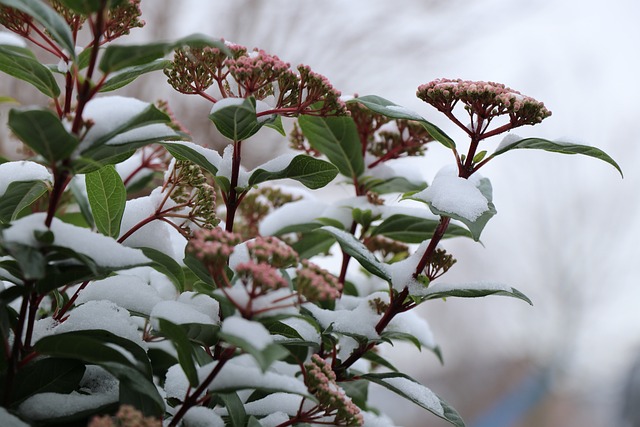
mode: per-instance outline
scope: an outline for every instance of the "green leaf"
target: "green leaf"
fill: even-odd
[[[43,359],[38,359],[19,370],[15,380],[15,387],[12,396],[12,404],[16,405],[32,395],[48,392],[67,394],[76,389],[85,372],[85,368],[84,364],[76,360],[55,358],[45,358]]]
[[[295,180],[301,183],[311,189],[316,189],[324,187],[334,179],[339,172],[331,163],[305,155],[296,155],[285,168],[277,171],[269,171],[259,167],[252,172],[248,182],[250,186],[254,185],[267,181],[287,178]]]
[[[350,178],[357,178],[365,171],[361,145],[356,126],[353,120],[349,117],[328,117],[302,116],[297,119],[301,129],[312,147],[325,155],[338,169],[341,174]]]
[[[92,13],[97,12],[103,10],[107,10],[112,9],[122,4],[125,0],[107,0],[106,2],[103,0],[60,0],[60,2],[68,8],[81,15],[86,16]]]
[[[91,145],[82,151],[81,155],[91,158],[97,158],[92,154],[116,136],[131,130],[152,124],[161,123],[169,123],[171,120],[169,116],[160,110],[154,104],[149,104],[146,108],[125,122],[93,141]],[[126,146],[126,150],[132,150],[139,147],[132,145],[136,141],[132,140],[122,144]],[[146,143],[155,142],[155,140],[151,141],[146,137],[140,140]]]
[[[394,372],[398,372],[398,369],[394,365],[374,351],[369,351],[363,355],[363,359],[367,360],[371,362],[373,366],[378,365],[385,367],[390,370]]]
[[[401,214],[396,214],[387,218],[379,225],[372,230],[371,235],[379,235],[406,243],[411,243],[418,244],[430,238],[439,224],[439,220],[417,217]],[[446,232],[443,238],[462,237],[472,237],[469,231],[455,224],[449,224]]]
[[[564,154],[580,154],[602,160],[608,163],[617,169],[623,177],[623,173],[620,167],[611,157],[601,150],[597,148],[589,146],[571,143],[556,141],[552,141],[539,138],[525,138],[512,143],[500,148],[493,153],[491,157],[494,157],[515,149],[537,149]]]
[[[212,278],[210,273],[200,260],[197,259],[194,255],[190,254],[186,254],[184,259],[184,263],[190,270],[193,273],[202,281],[211,286],[215,286],[215,283]]]
[[[161,333],[171,341],[177,352],[179,362],[181,367],[189,381],[190,385],[195,388],[199,385],[199,380],[194,361],[194,351],[193,346],[185,332],[180,326],[172,323],[166,319],[158,318]]]
[[[95,224],[88,199],[80,180],[72,179],[70,183],[69,187],[74,197],[76,203],[79,208],[82,215],[89,228],[93,228]],[[86,183],[84,187],[86,188]]]
[[[0,45],[0,71],[19,79],[28,82],[49,98],[55,98],[60,95],[60,90],[51,71],[46,66],[42,65],[28,49],[15,46],[5,45]]]
[[[354,381],[342,382],[341,381],[340,385],[344,390],[347,395],[351,398],[354,404],[363,409],[367,408],[368,397],[369,381],[363,380],[352,380]]]
[[[433,138],[448,148],[455,148],[455,142],[445,133],[439,128],[426,120],[418,114],[381,97],[373,95],[369,95],[352,99],[348,102],[356,102],[361,104],[373,111],[390,118],[409,120],[420,122]]]
[[[43,181],[18,181],[10,183],[5,192],[0,198],[0,223],[6,223],[15,220],[20,212],[24,209],[29,206],[47,192],[49,186]]]
[[[214,176],[217,174],[219,164],[222,160],[220,155],[215,151],[189,142],[179,141],[174,142],[164,142],[160,144],[167,149],[173,157],[179,160],[187,160],[203,168],[209,172]]]
[[[63,49],[65,49],[67,54],[75,58],[75,44],[69,26],[63,18],[50,6],[45,2],[41,0],[0,0],[0,4],[14,8],[23,12],[31,16],[44,27],[54,40],[58,42]]]
[[[130,67],[142,65],[163,57],[173,50],[185,46],[197,47],[200,46],[210,46],[215,47],[229,55],[230,53],[223,41],[210,39],[206,36],[196,34],[179,39],[175,42],[162,42],[139,45],[109,45],[105,50],[99,65],[100,70],[106,73],[110,73]]]
[[[244,427],[247,415],[245,411],[243,402],[240,399],[236,393],[221,393],[217,395],[223,402],[229,414],[231,422],[231,427]]]
[[[383,263],[376,259],[373,253],[369,251],[364,244],[349,233],[331,226],[326,226],[319,229],[334,236],[344,252],[351,256],[359,262],[362,267],[370,273],[385,280],[390,283],[392,279]]]
[[[383,180],[381,179],[373,179],[367,180],[366,185],[367,189],[378,194],[399,193],[404,193],[422,190],[427,187],[427,182],[412,182],[403,177],[392,177],[392,178]]]
[[[21,110],[12,109],[9,114],[9,118],[8,125],[16,136],[23,142],[37,153],[41,155],[52,164],[59,160],[68,158],[79,143],[77,139],[67,132],[60,120],[54,113],[48,110]]]
[[[319,230],[317,231],[303,233],[300,239],[292,244],[291,246],[299,255],[303,259],[308,259],[315,255],[327,252],[335,242],[335,237],[325,232]]]
[[[513,297],[524,301],[531,305],[533,305],[531,300],[524,294],[515,288],[497,284],[485,283],[481,283],[466,287],[463,285],[455,288],[442,283],[434,283],[429,286],[426,291],[422,292],[420,296],[423,301],[427,300],[451,297],[472,298],[484,297],[492,295]]]
[[[433,414],[457,427],[465,427],[464,422],[458,413],[452,407],[426,387],[417,382],[409,376],[399,373],[369,373],[361,376],[361,378],[380,385],[420,406]]]
[[[121,178],[114,166],[108,165],[86,175],[86,184],[87,194],[96,227],[104,235],[116,238],[119,236],[122,217],[124,213],[126,201],[126,190]]]
[[[259,131],[264,122],[259,121],[256,115],[256,101],[254,97],[250,97],[245,99],[239,98],[226,98],[219,101],[215,104],[209,117],[221,134],[227,138],[234,141],[239,141],[247,139]]]
[[[25,280],[36,280],[46,278],[46,262],[45,258],[37,248],[13,242],[3,242],[3,247],[15,260],[19,266],[22,273],[21,277]]]
[[[152,260],[152,264],[150,266],[168,277],[172,282],[180,293],[184,292],[185,279],[185,275],[181,266],[171,257],[156,249],[145,247],[140,247],[144,255],[148,258]]]
[[[113,362],[104,362],[99,364],[102,367],[117,378],[120,382],[119,398],[120,404],[128,404],[136,407],[143,412],[145,416],[161,417],[164,413],[165,409],[165,403],[151,379],[145,376],[139,371],[129,366]]]
[[[111,75],[100,88],[100,92],[107,92],[115,90],[125,86],[132,82],[140,76],[147,73],[164,69],[164,67],[171,61],[167,60],[161,60],[159,59],[146,64],[135,66],[125,68]]]

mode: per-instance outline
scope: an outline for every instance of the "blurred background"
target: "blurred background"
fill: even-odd
[[[639,76],[640,4],[635,0],[532,0],[525,2],[502,0],[395,0],[391,2],[360,0],[245,0],[223,1],[187,0],[141,0],[146,27],[133,31],[128,43],[170,39],[197,32],[265,50],[294,65],[305,63],[328,78],[344,94],[377,94],[420,113],[462,143],[464,137],[437,112],[414,96],[417,86],[440,77],[496,81],[544,102],[554,115],[536,127],[518,128],[517,135],[566,140],[601,147],[619,163],[626,175],[623,180],[611,166],[591,158],[525,150],[508,153],[483,168],[482,174],[492,180],[497,216],[490,221],[479,244],[457,238],[444,244],[459,261],[445,277],[447,282],[496,281],[514,286],[534,300],[533,308],[515,299],[494,297],[478,300],[431,301],[418,309],[429,322],[444,355],[444,366],[431,353],[408,346],[395,346],[390,357],[456,408],[471,427],[566,427],[639,426],[622,418],[640,404],[631,368],[640,357],[640,296],[637,239],[640,234],[636,194],[640,179],[635,163],[640,159],[637,134],[640,92]],[[160,73],[139,79],[126,94],[147,100],[168,99],[177,117],[193,132],[195,142],[215,147],[220,145],[207,118],[210,103],[173,92]],[[373,401],[401,427],[446,426],[419,408],[376,389]],[[428,181],[453,157],[443,146],[433,144],[424,158],[414,164]],[[286,143],[265,133],[245,159],[249,168],[268,155],[286,150]],[[14,86],[13,79],[0,79],[0,93],[27,100],[23,85]],[[490,153],[499,141],[486,141]]]

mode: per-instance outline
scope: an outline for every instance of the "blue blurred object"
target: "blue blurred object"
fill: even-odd
[[[527,376],[517,385],[499,400],[473,423],[469,427],[511,427],[524,418],[530,410],[536,407],[548,391],[551,378],[551,369],[539,369]]]

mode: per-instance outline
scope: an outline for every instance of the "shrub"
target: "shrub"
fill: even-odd
[[[485,283],[461,288],[437,281],[457,262],[440,244],[443,239],[460,237],[478,240],[486,223],[496,214],[490,181],[476,172],[491,160],[517,148],[593,156],[619,168],[611,158],[596,148],[535,138],[520,139],[509,134],[491,155],[484,149],[485,139],[538,123],[551,114],[542,103],[498,83],[440,79],[419,87],[416,95],[460,127],[470,143],[461,145],[420,115],[374,95],[344,99],[326,78],[303,65],[293,68],[273,54],[200,35],[137,46],[112,43],[142,24],[138,0],[0,0],[0,23],[12,32],[0,36],[0,70],[33,86],[50,99],[48,106],[13,108],[7,126],[25,146],[25,159],[0,163],[0,378],[1,420],[38,425],[150,425],[187,426],[392,425],[391,421],[368,404],[368,384],[378,384],[454,425],[465,425],[455,410],[427,388],[396,368],[377,351],[380,345],[401,340],[440,354],[426,323],[411,310],[425,301],[449,297],[511,296],[529,302],[527,297],[512,287]],[[213,104],[207,118],[229,142],[222,154],[190,141],[188,132],[175,121],[166,102],[153,103],[109,94],[145,74],[163,69],[170,85],[180,93],[202,97]],[[440,170],[430,186],[388,166],[391,160],[424,155],[429,145],[439,143],[451,150],[455,163]],[[283,118],[294,123],[288,139],[292,150],[249,171],[241,167],[242,152],[256,143],[251,138],[265,127],[286,136]],[[325,203],[309,195],[338,178],[352,188],[352,199]],[[57,67],[40,63],[23,39],[59,60]],[[330,271],[318,265],[323,254],[331,251],[341,262],[339,270]],[[291,191],[274,183],[292,179],[307,189]],[[82,27],[92,35],[85,48],[75,46]],[[402,194],[402,203],[390,204],[390,195]],[[356,265],[365,274],[346,275]]]

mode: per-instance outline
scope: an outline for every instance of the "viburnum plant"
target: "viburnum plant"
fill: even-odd
[[[391,426],[394,422],[368,404],[368,386],[376,383],[458,427],[465,425],[456,411],[426,387],[393,366],[379,349],[401,339],[441,355],[426,322],[411,309],[431,299],[504,295],[530,301],[513,287],[488,284],[453,286],[437,280],[457,262],[439,243],[445,238],[462,237],[476,239],[495,212],[490,181],[476,172],[491,160],[511,150],[529,148],[596,157],[620,169],[609,156],[593,147],[508,135],[491,155],[486,140],[522,126],[538,124],[551,114],[543,104],[497,83],[439,79],[419,87],[416,95],[442,113],[468,136],[469,142],[459,145],[439,128],[413,112],[377,96],[342,97],[325,78],[303,65],[294,68],[272,54],[200,35],[137,46],[111,43],[141,25],[139,0],[0,0],[0,23],[11,32],[0,33],[0,71],[32,85],[51,100],[45,107],[13,107],[8,116],[8,128],[24,145],[25,159],[0,163],[0,420],[2,425],[181,426],[287,427],[296,425]],[[221,154],[191,139],[164,101],[150,102],[109,94],[148,72],[163,70],[171,86],[182,94],[200,96],[212,104],[207,117],[229,143]],[[423,156],[434,140],[452,151],[455,164],[439,171],[430,185],[392,166],[406,156]],[[250,171],[242,167],[242,155],[266,127],[286,137],[283,118],[288,119],[290,154],[276,157]],[[337,180],[351,187],[352,197],[338,202],[314,198],[312,192]],[[41,48],[55,64],[40,63],[28,46]],[[335,271],[324,260],[327,253],[339,260]],[[79,47],[80,34],[89,34],[89,43]],[[298,187],[280,185],[282,180],[297,181]]]

